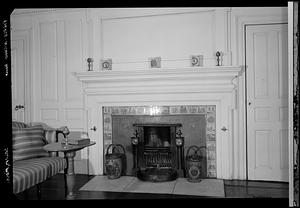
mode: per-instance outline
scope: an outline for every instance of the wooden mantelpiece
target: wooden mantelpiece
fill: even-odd
[[[216,156],[217,178],[230,179],[243,179],[245,164],[243,157],[245,148],[243,133],[241,126],[244,119],[243,109],[244,103],[242,78],[243,70],[241,66],[216,66],[213,67],[162,68],[156,69],[127,70],[90,71],[74,73],[78,80],[83,83],[84,95],[84,106],[86,113],[84,116],[84,121],[91,140],[96,142],[96,146],[91,150],[89,162],[90,166],[91,174],[103,174],[104,143],[102,109],[105,106],[157,106],[180,105],[216,105]]]
[[[238,66],[219,66],[217,67],[200,67],[178,68],[169,68],[149,69],[139,70],[117,71],[112,70],[98,71],[93,71],[74,73],[77,78],[81,81],[86,83],[109,82],[132,81],[150,81],[154,79],[157,80],[175,80],[179,79],[183,80],[190,79],[188,80],[211,79],[229,79],[233,77],[238,76],[242,68]]]
[[[96,93],[105,94],[126,93],[124,94],[149,93],[158,93],[163,92],[179,93],[200,91],[204,92],[223,91],[221,92],[232,91],[235,87],[233,80],[241,73],[241,67],[219,66],[221,67],[195,67],[172,69],[163,68],[157,69],[138,70],[120,71],[93,71],[74,73],[77,78],[85,84],[85,91],[92,94]]]

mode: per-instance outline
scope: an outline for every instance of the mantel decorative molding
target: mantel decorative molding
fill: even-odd
[[[143,70],[115,71],[100,71],[78,72],[73,73],[78,79],[80,81],[87,83],[121,82],[138,81],[143,81],[174,80],[180,80],[178,81],[187,80],[209,80],[207,79],[215,80],[219,80],[221,79],[230,81],[239,75],[242,69],[242,66],[220,66],[216,67],[200,67],[178,68],[166,68]]]
[[[172,106],[177,105],[214,105],[216,108],[216,147],[223,147],[216,149],[217,178],[232,179],[234,173],[233,163],[231,159],[236,152],[232,144],[238,137],[233,130],[238,129],[238,116],[233,113],[237,106],[239,99],[239,93],[236,91],[242,86],[237,77],[242,76],[243,66],[216,66],[213,67],[167,68],[119,71],[115,70],[74,72],[74,75],[83,85],[86,114],[85,122],[87,123],[89,135],[97,144],[91,152],[90,163],[95,174],[103,174],[103,154],[105,149],[104,126],[102,114],[103,107],[108,106],[159,106],[168,105]],[[93,126],[97,127],[97,131],[90,130]],[[222,131],[222,127],[226,127],[227,131]]]

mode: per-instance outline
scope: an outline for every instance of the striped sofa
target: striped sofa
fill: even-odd
[[[12,131],[13,159],[13,193],[17,194],[26,190],[36,185],[38,189],[38,198],[40,198],[40,184],[47,179],[64,170],[65,176],[65,194],[67,185],[66,182],[67,162],[65,158],[58,156],[58,153],[52,152],[51,154],[45,151],[42,147],[48,143],[57,142],[59,133],[64,133],[58,129],[54,129],[42,123],[33,123],[27,124],[20,122],[12,121]]]

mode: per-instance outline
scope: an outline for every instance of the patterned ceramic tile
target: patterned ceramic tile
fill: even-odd
[[[188,113],[187,108],[186,106],[180,106],[180,112],[181,114],[185,114]]]
[[[213,105],[208,105],[207,108],[207,112],[216,112],[216,107]]]
[[[194,114],[198,113],[198,110],[197,106],[190,106],[188,111],[189,111],[190,114]]]
[[[215,123],[216,121],[216,117],[215,113],[207,113],[207,122],[210,123]]]
[[[198,113],[202,114],[206,114],[206,106],[199,106],[198,109]]]
[[[161,115],[184,114],[204,114],[206,117],[206,140],[207,150],[206,154],[207,162],[207,177],[216,177],[216,146],[215,142],[216,138],[216,127],[215,123],[216,113],[216,107],[213,105],[204,106],[194,105],[189,106],[187,105],[179,105],[177,106],[156,106],[159,110],[157,114]],[[150,115],[150,110],[152,106],[107,106],[103,107],[104,125],[104,143],[105,151],[108,145],[112,143],[112,122],[111,115]],[[151,121],[155,122],[159,122],[159,117],[153,117]],[[124,126],[121,128],[129,128],[128,126]]]
[[[170,106],[170,114],[175,114],[179,113],[179,111],[178,107],[174,106]]]
[[[215,160],[216,159],[216,155],[215,151],[207,151],[207,159],[210,160]]]
[[[215,142],[209,141],[208,140],[206,146],[207,144],[207,151],[214,151],[216,149],[216,145]]]
[[[212,171],[210,169],[207,174],[207,177],[212,178],[216,178],[216,171]]]
[[[104,140],[104,145],[108,146],[108,145],[112,144],[112,140]]]
[[[104,132],[104,141],[110,140],[109,141],[113,140],[112,139],[112,135],[111,132],[106,132],[108,131]]]
[[[207,134],[215,134],[216,129],[215,124],[216,123],[208,123],[207,122],[206,127]]]
[[[133,106],[134,107],[130,107],[129,114],[132,115],[136,115],[137,113],[137,108]]]
[[[207,137],[207,141],[216,141],[216,139],[215,134],[207,134],[206,137]]]
[[[106,114],[108,113],[104,114],[104,123],[111,123],[111,118],[110,114]]]
[[[144,107],[135,107],[136,109],[136,115],[143,115],[144,113]]]
[[[118,114],[119,114],[119,107],[112,107],[112,112],[111,113],[115,115]]]
[[[104,131],[112,131],[112,128],[111,123],[104,123]]]

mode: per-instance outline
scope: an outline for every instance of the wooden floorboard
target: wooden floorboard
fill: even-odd
[[[225,198],[262,198],[269,199],[267,198],[288,200],[288,183],[275,182],[255,181],[233,180],[224,180]],[[76,198],[74,199],[81,200],[122,199],[208,199],[212,197],[193,196],[183,195],[160,194],[138,193],[127,193],[91,191],[79,191],[79,189],[91,179],[95,176],[91,176],[82,174],[76,174],[76,182],[75,186]],[[41,194],[42,192],[41,200],[64,200],[64,179],[63,174],[58,174],[47,180],[41,184]],[[27,200],[37,200],[37,191],[36,187],[31,187],[27,192]],[[25,199],[25,193],[20,193],[16,195],[16,199],[22,200]]]

